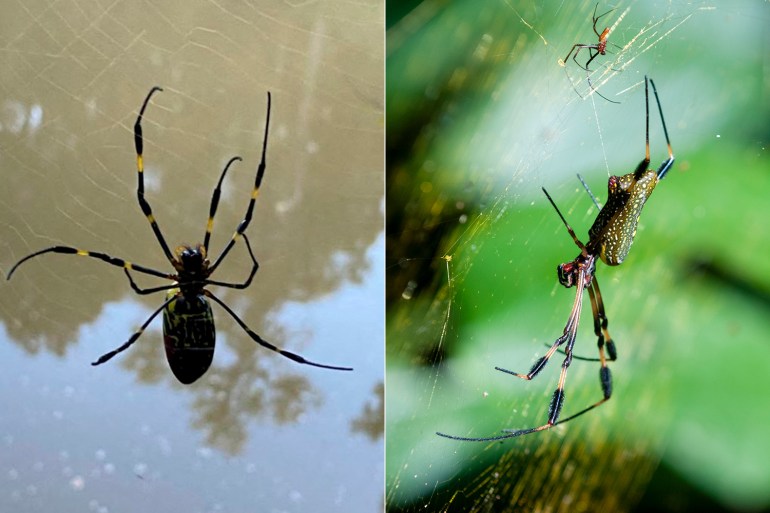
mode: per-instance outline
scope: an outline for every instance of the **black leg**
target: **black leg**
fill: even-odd
[[[349,367],[334,366],[312,362],[299,355],[282,349],[266,341],[248,327],[235,313],[235,312],[222,301],[215,296],[208,290],[203,290],[204,294],[219,304],[236,322],[252,339],[260,345],[285,357],[298,363],[304,364],[317,367],[335,370],[352,371],[353,369]]]
[[[666,126],[659,98],[654,82],[650,79],[649,81],[652,87],[658,108],[665,137],[668,149],[669,156],[660,166],[657,171],[657,175],[659,180],[663,178],[672,166],[675,159]]]
[[[169,298],[157,309],[150,316],[142,325],[125,343],[118,348],[103,355],[97,360],[91,363],[94,366],[105,363],[119,353],[129,348],[141,335],[149,324],[167,305],[177,298],[174,296]]]
[[[146,295],[161,291],[171,290],[179,287],[178,283],[155,287],[147,289],[141,289],[134,281],[128,270],[124,268],[124,273],[125,273],[129,281],[131,288],[138,294],[142,295]],[[176,281],[177,277],[172,278]]]
[[[613,361],[617,360],[617,353],[615,344],[608,331],[608,319],[606,315],[602,298],[598,283],[595,276],[589,288],[589,293],[594,311],[594,320],[595,330],[598,340],[598,345],[600,353],[600,359],[604,358],[603,351],[603,346],[606,346],[608,360]]]
[[[103,253],[87,251],[67,246],[54,246],[33,253],[23,258],[12,267],[8,274],[7,279],[10,279],[16,268],[26,261],[37,256],[47,253],[52,253],[69,254],[94,258],[101,260],[111,265],[129,270],[134,270],[146,274],[168,279],[174,279],[174,275],[155,270],[150,268],[129,262],[122,259],[110,256]]]
[[[587,71],[587,82],[591,91],[607,101],[611,103],[618,104],[620,104],[620,102],[612,100],[609,99],[599,92],[598,89],[594,88],[594,87],[590,79],[590,76]]]
[[[241,157],[237,156],[231,158],[225,166],[222,172],[216,187],[215,188],[211,199],[210,210],[203,246],[207,255],[208,253],[210,237],[212,232],[214,219],[217,210],[221,192],[221,188],[223,181],[230,166],[236,161],[242,161]]]
[[[143,163],[143,140],[141,123],[144,112],[153,94],[157,91],[164,91],[161,87],[155,86],[149,92],[143,103],[134,126],[134,137],[137,156],[137,172],[138,176],[137,197],[140,206],[144,214],[149,222],[158,241],[166,257],[173,266],[175,260],[169,249],[167,244],[153,215],[151,207],[144,197],[144,185],[143,174],[144,170]]]
[[[249,275],[243,283],[237,284],[208,280],[205,281],[206,284],[238,289],[245,289],[249,287],[259,267],[259,265],[254,255],[247,236],[244,233],[242,236],[253,264]]]
[[[213,273],[214,271],[232,248],[238,238],[243,235],[251,220],[256,199],[258,195],[261,184],[266,167],[266,150],[268,138],[271,104],[271,95],[268,91],[267,111],[261,161],[258,168],[252,193],[245,217],[239,224],[231,239],[227,245],[211,267],[209,272]]]

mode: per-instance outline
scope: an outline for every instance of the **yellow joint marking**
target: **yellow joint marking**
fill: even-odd
[[[259,193],[259,188],[255,188],[252,193],[252,199],[256,199]]]
[[[210,217],[208,220],[207,225],[207,233],[211,233],[213,226],[214,219]]]
[[[150,223],[154,223],[156,222],[153,215],[152,214],[148,214],[146,217]]]
[[[131,263],[132,262],[124,261],[124,268],[132,271],[133,267]]]
[[[137,155],[137,162],[138,172],[143,172],[143,159],[142,155]]]
[[[77,250],[77,254],[81,256],[88,256],[89,254],[89,252],[84,250]]]

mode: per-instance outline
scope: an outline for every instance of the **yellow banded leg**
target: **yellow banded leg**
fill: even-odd
[[[164,91],[161,87],[155,86],[150,91],[144,101],[141,108],[134,126],[134,138],[137,157],[137,173],[138,177],[137,198],[141,209],[150,224],[153,231],[166,257],[173,266],[175,260],[166,242],[154,217],[150,206],[144,197],[143,158],[143,139],[141,123],[145,110],[153,94],[157,91]]]
[[[208,251],[210,238],[213,229],[214,219],[218,206],[221,194],[221,186],[229,168],[235,161],[242,161],[241,157],[237,156],[231,158],[225,166],[221,174],[212,196],[209,215],[207,225],[203,246],[208,255]]]
[[[155,270],[141,265],[134,264],[128,261],[102,253],[83,250],[72,247],[64,246],[53,246],[33,253],[23,258],[14,265],[8,274],[7,280],[10,279],[15,270],[23,263],[37,256],[47,253],[51,253],[70,254],[80,256],[84,256],[98,259],[114,266],[123,268],[126,270],[131,270],[163,278],[171,279],[175,279],[174,275]]]
[[[261,159],[256,176],[254,186],[244,219],[240,222],[235,232],[227,245],[209,270],[213,273],[214,271],[233,247],[240,235],[244,233],[248,226],[251,220],[254,208],[266,167],[266,151],[269,132],[271,105],[271,93],[267,92],[267,111]]]

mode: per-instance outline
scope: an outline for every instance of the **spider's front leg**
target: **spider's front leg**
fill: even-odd
[[[151,207],[145,198],[144,193],[143,137],[143,133],[141,123],[146,109],[152,96],[155,92],[164,91],[160,86],[154,86],[147,95],[141,107],[134,125],[134,140],[136,153],[137,173],[137,199],[141,209],[151,226],[157,240],[169,262],[174,264],[174,258],[162,234],[158,224],[154,217]]]
[[[269,91],[267,94],[267,110],[261,160],[257,170],[254,186],[252,190],[251,196],[244,219],[238,225],[231,239],[209,269],[212,274],[215,270],[224,259],[234,245],[238,238],[243,236],[252,218],[253,211],[255,204],[266,168],[266,153],[269,130],[271,106],[271,95]]]

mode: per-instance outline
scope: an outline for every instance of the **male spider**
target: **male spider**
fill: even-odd
[[[601,34],[597,30],[596,25],[599,19],[614,11],[614,9],[608,11],[597,17],[596,12],[598,6],[597,2],[592,18],[593,26],[593,30],[599,39],[597,44],[575,43],[569,52],[562,62],[566,63],[571,54],[575,63],[586,71],[590,71],[589,66],[592,61],[599,55],[605,55],[610,31],[610,27],[605,27]],[[576,59],[578,54],[581,49],[589,49],[589,58],[585,65],[581,65]]]
[[[570,315],[562,335],[554,342],[544,356],[540,357],[525,375],[498,367],[495,369],[531,381],[545,366],[553,355],[563,344],[565,356],[557,386],[550,403],[547,423],[537,427],[515,430],[503,430],[503,435],[479,438],[461,437],[436,433],[440,436],[460,441],[490,441],[506,439],[548,429],[555,425],[567,422],[595,408],[610,399],[612,389],[611,374],[606,362],[616,360],[617,356],[615,345],[608,332],[608,322],[595,273],[597,256],[609,266],[620,265],[628,253],[634,238],[640,213],[646,201],[659,181],[664,178],[674,162],[674,157],[657,92],[653,80],[649,81],[652,86],[661,120],[669,155],[656,170],[650,169],[648,79],[645,77],[646,125],[645,157],[633,172],[622,176],[610,176],[608,183],[608,199],[589,231],[589,240],[586,245],[580,241],[546,190],[543,191],[561,219],[581,253],[572,261],[557,266],[558,281],[566,288],[576,286],[576,295]],[[558,420],[565,399],[564,388],[567,372],[573,358],[573,350],[582,307],[582,298],[585,288],[588,292],[593,312],[595,334],[598,340],[600,368],[600,380],[603,396],[601,400],[564,419]]]
[[[91,365],[100,365],[131,346],[141,335],[153,319],[163,310],[163,330],[165,350],[169,366],[176,377],[182,384],[191,384],[204,374],[212,362],[215,344],[215,330],[213,313],[207,297],[219,304],[256,343],[298,363],[329,369],[349,371],[353,368],[327,365],[313,362],[299,355],[282,349],[266,341],[253,331],[222,301],[203,287],[213,285],[236,289],[247,289],[259,267],[245,232],[249,224],[266,166],[265,159],[270,118],[271,94],[267,93],[267,113],[261,159],[245,217],[238,225],[231,239],[212,265],[207,258],[209,243],[224,178],[231,164],[242,159],[237,156],[230,159],[224,168],[211,198],[210,210],[203,244],[179,246],[172,254],[153,215],[151,208],[144,196],[142,118],[152,95],[163,88],[155,86],[150,91],[143,102],[134,126],[134,139],[137,156],[138,187],[137,192],[138,202],[152,229],[159,244],[176,273],[166,273],[98,252],[83,250],[67,246],[53,246],[33,253],[19,260],[11,269],[6,278],[10,279],[17,267],[28,260],[46,253],[58,253],[92,257],[123,269],[133,290],[142,295],[168,290],[166,299],[122,346],[101,356]],[[226,283],[209,279],[239,238],[243,238],[253,265],[248,278],[242,283]],[[129,270],[170,280],[173,284],[144,289],[138,288]]]
[[[597,2],[592,18],[593,26],[593,30],[599,40],[597,44],[575,43],[565,58],[559,63],[563,66],[567,66],[565,65],[571,54],[574,62],[580,67],[586,71],[590,89],[609,102],[618,104],[619,102],[608,99],[596,90],[591,83],[590,78],[590,70],[589,66],[594,59],[600,55],[606,55],[606,48],[611,30],[612,29],[606,26],[600,34],[597,30],[596,25],[601,18],[614,11],[615,9],[610,10],[597,17],[596,12],[598,6]],[[588,49],[589,53],[589,58],[583,66],[577,60],[577,55],[581,49]]]

